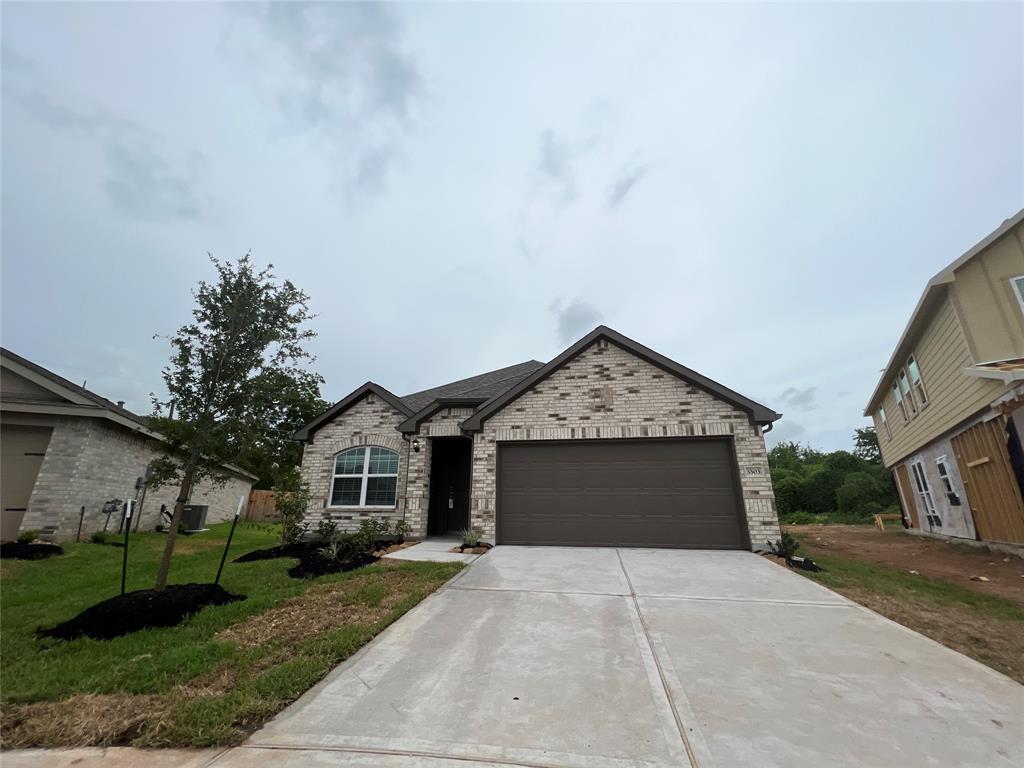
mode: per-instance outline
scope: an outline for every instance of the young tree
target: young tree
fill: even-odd
[[[302,327],[311,317],[307,295],[288,281],[279,282],[269,266],[257,271],[248,254],[236,263],[210,258],[218,274],[214,282],[201,281],[193,293],[196,303],[193,322],[182,326],[170,340],[174,351],[171,360],[162,373],[169,396],[165,403],[154,397],[153,426],[168,438],[164,455],[153,463],[153,484],[179,483],[179,491],[155,585],[158,591],[166,585],[182,511],[197,483],[204,478],[224,483],[223,464],[235,462],[250,446],[264,438],[268,427],[276,424],[281,412],[280,393],[283,381],[308,381],[309,374],[298,366],[311,359],[302,346],[316,334]]]
[[[854,454],[859,457],[873,464],[881,464],[882,462],[878,436],[874,427],[867,427],[862,429],[860,428],[855,429],[855,434],[854,438],[855,446]]]

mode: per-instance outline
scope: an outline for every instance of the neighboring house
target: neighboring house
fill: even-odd
[[[997,542],[1024,543],[1024,459],[1020,448],[1024,431],[1024,214],[1023,210],[929,281],[864,412],[874,420],[885,465],[893,471],[907,522],[913,529],[949,536]]]
[[[780,537],[763,433],[781,415],[603,326],[596,329],[547,364],[530,361],[400,398],[372,381],[360,387],[294,435],[305,444],[301,471],[313,494],[307,521],[330,518],[349,531],[367,516],[406,520],[414,536],[441,535],[472,527],[489,541],[506,544],[570,545],[750,549]]]
[[[137,488],[137,481],[145,476],[148,465],[160,452],[161,435],[149,429],[144,418],[5,349],[0,349],[0,416],[2,535],[3,541],[15,538],[19,530],[40,530],[49,537],[63,540],[76,537],[81,507],[85,507],[83,537],[104,527],[106,516],[101,510],[107,500],[133,498],[141,501],[139,527],[151,529],[159,522],[161,504],[172,510],[179,487]],[[240,496],[247,496],[256,477],[237,468],[225,467],[226,482],[219,485],[204,480],[192,495],[191,503],[208,506],[207,522],[224,521],[234,515]],[[111,527],[116,530],[121,516],[111,516]]]

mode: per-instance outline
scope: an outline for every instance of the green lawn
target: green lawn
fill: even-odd
[[[3,705],[3,746],[133,743],[141,746],[234,744],[453,575],[462,564],[400,563],[391,561],[351,572],[302,581],[286,576],[293,559],[230,563],[234,556],[277,543],[277,530],[240,524],[220,583],[230,591],[247,595],[246,601],[204,609],[178,627],[146,630],[112,640],[39,641],[33,630],[69,619],[88,606],[119,593],[121,548],[88,543],[65,545],[66,555],[42,561],[3,561],[0,580],[0,689]],[[213,581],[229,526],[224,523],[204,533],[180,538],[171,572],[171,583]],[[164,539],[160,533],[139,533],[132,536],[129,552],[128,590],[151,587]],[[257,616],[287,610],[287,621],[262,624]],[[267,626],[287,625],[283,637],[277,628],[267,635]]]

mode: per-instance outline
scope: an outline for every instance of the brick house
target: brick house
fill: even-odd
[[[294,435],[305,444],[301,472],[313,495],[307,521],[331,518],[350,531],[366,516],[405,520],[416,537],[446,534],[470,527],[492,542],[511,544],[611,545],[751,549],[780,536],[763,435],[781,415],[602,325],[548,363],[530,361],[402,397],[368,381]]]
[[[865,408],[865,415],[873,418],[884,463],[894,474],[906,521],[911,530],[949,537],[1024,545],[1024,388],[1024,214],[1022,210],[930,279]]]
[[[103,528],[106,520],[102,505],[112,499],[137,499],[138,527],[151,529],[159,522],[161,505],[173,510],[178,487],[137,488],[138,478],[145,478],[147,465],[159,454],[162,436],[148,428],[146,419],[8,350],[0,348],[0,419],[2,532],[0,539],[14,539],[20,530],[38,530],[57,540],[73,539],[77,533],[81,507],[85,507],[82,536]],[[207,522],[225,521],[233,516],[241,495],[247,496],[256,477],[235,467],[225,466],[225,483],[217,484],[205,480],[193,491],[191,503],[208,506]],[[112,525],[116,530],[120,517],[115,517]]]

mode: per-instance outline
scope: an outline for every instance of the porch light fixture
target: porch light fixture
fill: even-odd
[[[418,438],[414,438],[411,443],[411,448],[412,446],[413,451],[418,453],[420,450],[420,441]]]

